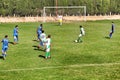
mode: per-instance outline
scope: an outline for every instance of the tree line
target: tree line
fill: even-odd
[[[56,1],[57,1],[57,6],[86,6],[87,10],[87,14],[92,15],[98,15],[102,14],[100,15],[111,14],[119,14],[120,12],[120,0],[5,0],[0,0],[0,15],[3,16],[16,16],[14,15],[21,16],[37,16],[35,15],[41,16],[41,15],[43,11],[43,7],[46,6],[56,6]]]

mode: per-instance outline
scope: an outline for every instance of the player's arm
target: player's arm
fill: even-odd
[[[17,28],[17,33],[19,33],[18,29]]]
[[[4,40],[1,40],[1,44],[3,41]]]

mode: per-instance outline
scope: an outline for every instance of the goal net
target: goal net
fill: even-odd
[[[74,21],[72,20],[77,21],[75,20],[80,21],[86,21],[86,6],[46,6],[48,7],[44,7],[43,10],[43,22],[50,21],[57,21],[58,16],[61,15],[63,16],[63,22],[64,20],[67,21]]]

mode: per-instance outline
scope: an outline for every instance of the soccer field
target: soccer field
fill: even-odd
[[[107,38],[109,34],[111,27],[111,21],[103,20],[105,21],[98,21],[78,22],[64,23],[61,27],[56,23],[43,23],[43,30],[44,28],[46,35],[50,34],[51,36],[52,41],[51,52],[51,59],[46,60],[41,56],[45,56],[45,52],[44,51],[35,49],[35,47],[40,43],[34,40],[36,40],[37,39],[36,34],[36,30],[40,23],[4,23],[0,24],[0,40],[2,40],[6,34],[9,36],[9,41],[13,43],[13,29],[16,24],[19,25],[19,44],[15,45],[11,44],[9,44],[9,48],[7,54],[6,61],[1,58],[0,59],[0,80],[120,80],[120,20],[115,20],[114,22],[116,26],[115,31],[112,38],[110,39]],[[83,25],[83,26],[85,30],[86,34],[83,38],[83,42],[81,43],[75,43],[74,40],[77,39],[80,32],[79,29],[79,25]],[[0,48],[1,49],[2,47],[2,42]]]

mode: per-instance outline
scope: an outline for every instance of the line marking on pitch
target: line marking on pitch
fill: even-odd
[[[49,69],[53,69],[66,68],[73,68],[86,67],[95,67],[99,66],[97,67],[103,66],[107,66],[120,65],[120,63],[103,63],[101,64],[79,64],[73,65],[59,66],[54,66],[46,67],[34,68],[30,68],[18,69],[14,69],[4,70],[0,70],[0,72],[7,72],[20,71],[25,71],[38,70]]]

